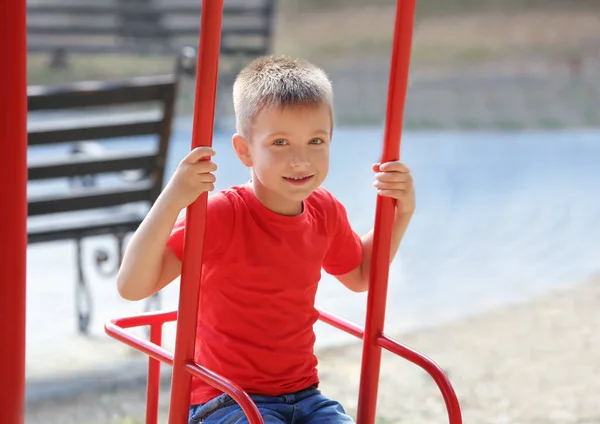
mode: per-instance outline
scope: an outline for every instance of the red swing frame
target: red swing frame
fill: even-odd
[[[13,0],[5,5],[6,14],[0,24],[0,56],[10,59],[10,66],[0,67],[0,86],[6,95],[1,111],[0,134],[5,155],[0,157],[0,180],[12,182],[0,186],[0,198],[11,199],[0,221],[5,240],[0,246],[0,266],[6,273],[6,279],[0,287],[0,309],[6,316],[0,332],[0,339],[12,349],[4,349],[0,358],[0,393],[6,404],[0,411],[0,422],[8,424],[22,424],[24,420],[25,366],[25,297],[27,232],[26,227],[27,150],[26,21],[26,0]],[[240,404],[251,424],[264,423],[252,399],[236,384],[194,363],[195,330],[202,264],[192,260],[202,254],[207,197],[205,193],[187,209],[187,230],[196,237],[185,237],[184,259],[178,311],[154,313],[112,320],[104,326],[108,335],[149,355],[146,424],[157,424],[160,368],[161,361],[174,368],[170,400],[169,424],[185,424],[188,419],[190,384],[193,375],[229,394]],[[320,320],[364,340],[357,423],[374,424],[382,347],[427,370],[437,384],[446,404],[450,424],[462,424],[460,405],[450,382],[439,366],[429,358],[393,340],[383,333],[389,269],[389,262],[394,203],[390,198],[377,197],[372,264],[365,328],[320,309]],[[211,146],[212,141],[223,5],[223,0],[202,0],[202,9],[192,147]],[[398,0],[393,44],[382,162],[399,159],[402,123],[409,71],[415,0]],[[174,354],[161,347],[163,324],[177,320],[176,346]],[[146,340],[125,330],[137,326],[150,326],[150,339]]]
[[[106,325],[106,332],[113,337],[150,355],[148,385],[147,424],[157,424],[160,361],[173,366],[173,377],[170,404],[169,424],[184,424],[188,418],[190,385],[192,374],[233,397],[243,409],[251,424],[258,424],[264,422],[251,398],[236,384],[193,362],[196,321],[202,264],[192,259],[202,255],[207,195],[205,194],[187,209],[187,232],[195,235],[185,239],[184,266],[182,271],[179,312],[157,313],[114,320]],[[394,200],[378,196],[374,232],[374,242],[365,329],[324,310],[319,310],[321,320],[335,327],[364,340],[357,422],[361,424],[375,423],[376,406],[382,347],[420,366],[432,376],[442,393],[448,412],[450,424],[462,424],[460,408],[456,395],[449,381],[439,366],[427,357],[397,342],[383,334],[389,267],[390,248],[394,209]],[[192,142],[192,148],[212,145],[215,100],[222,16],[223,0],[203,0],[198,61],[197,85]],[[382,162],[399,159],[402,124],[408,79],[415,7],[415,0],[398,0],[393,44]],[[175,355],[161,348],[162,324],[177,320]],[[149,342],[129,333],[124,329],[148,324],[151,329]]]

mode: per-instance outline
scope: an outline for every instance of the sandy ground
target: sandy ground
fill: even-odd
[[[600,424],[600,403],[597,399],[600,383],[600,277],[567,290],[552,293],[530,302],[511,306],[437,327],[399,335],[395,338],[411,347],[427,354],[446,370],[460,399],[465,424]],[[378,411],[379,423],[405,423],[418,424],[447,422],[443,401],[430,377],[418,368],[385,352],[382,366]],[[101,424],[131,424],[144,422],[144,385],[133,385],[72,399],[28,405],[26,424],[63,424],[78,423]],[[323,392],[344,403],[348,410],[354,413],[356,405],[361,349],[359,343],[319,352]],[[168,400],[165,392],[162,398],[163,411]]]

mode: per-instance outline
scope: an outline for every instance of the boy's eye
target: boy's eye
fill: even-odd
[[[316,138],[311,140],[311,144],[320,144],[324,141],[320,140],[322,139]]]
[[[287,144],[286,140],[282,139],[277,139],[279,140],[275,140],[273,144],[276,145],[283,145]]]

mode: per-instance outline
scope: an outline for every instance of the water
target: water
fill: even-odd
[[[440,323],[575,284],[600,271],[600,130],[563,132],[495,133],[405,133],[401,157],[413,172],[417,197],[417,210],[396,258],[391,267],[386,326],[388,333]],[[28,359],[52,360],[52,356],[42,344],[51,340],[57,355],[64,355],[73,337],[74,317],[72,312],[74,275],[73,245],[69,242],[29,246]],[[330,173],[325,186],[345,204],[353,227],[361,235],[373,226],[376,199],[371,166],[379,157],[382,135],[381,128],[339,128],[334,135]],[[324,275],[317,297],[318,305],[361,324],[365,316],[366,294],[351,293],[332,277]],[[142,304],[120,300],[112,281],[100,278],[91,271],[90,279],[96,299],[93,334],[101,335],[104,320],[142,311]],[[218,189],[248,181],[249,172],[238,160],[231,147],[229,132],[215,135]],[[169,176],[190,148],[191,119],[180,117],[175,125],[167,169]],[[319,345],[339,343],[350,338],[320,323],[316,327]],[[165,289],[165,309],[177,308],[178,284]],[[89,248],[110,243],[110,239],[103,238],[88,242]],[[134,148],[140,142],[120,140],[121,144]],[[115,143],[105,143],[107,149]]]
[[[387,328],[391,331],[433,324],[527,298],[546,291],[581,281],[600,270],[600,132],[596,131],[540,133],[405,133],[402,146],[402,159],[410,167],[414,177],[417,196],[417,210],[396,259],[391,268],[387,318]],[[362,235],[373,226],[376,199],[372,181],[371,164],[378,160],[383,133],[379,128],[342,129],[337,130],[333,140],[331,170],[325,185],[346,205],[353,228]],[[319,304],[360,323],[364,320],[366,295],[350,293],[334,279],[325,275],[317,298]],[[234,155],[228,134],[219,134],[214,141],[219,166],[217,189],[245,182],[249,173]],[[177,126],[170,158],[170,173],[188,149],[191,137],[190,123],[183,121]],[[328,332],[328,338],[338,334]]]

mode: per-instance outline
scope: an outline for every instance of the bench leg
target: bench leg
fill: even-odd
[[[49,65],[49,69],[58,69],[63,70],[69,68],[68,55],[67,51],[63,48],[58,48],[53,50],[51,54]]]
[[[104,277],[111,277],[117,274],[122,263],[124,252],[124,243],[125,233],[116,233],[114,235],[116,239],[116,243],[117,257],[111,265],[110,261],[111,257],[109,251],[103,248],[97,249],[95,252],[95,263],[97,272]]]
[[[76,251],[77,273],[75,304],[78,323],[78,328],[80,333],[84,334],[88,333],[91,318],[92,306],[92,299],[91,292],[86,282],[83,270],[82,251],[82,241],[79,237],[76,241]]]
[[[84,277],[82,255],[82,239],[76,239],[77,255],[77,271],[78,275],[76,289],[76,310],[78,318],[79,332],[87,334],[91,319],[92,305],[92,299],[91,292]],[[95,253],[95,261],[96,269],[101,276],[110,277],[117,273],[123,260],[125,233],[114,233],[116,239],[117,257],[111,264],[109,251],[102,249],[97,249]],[[162,298],[160,292],[150,297],[145,301],[144,312],[159,311],[162,307]]]

